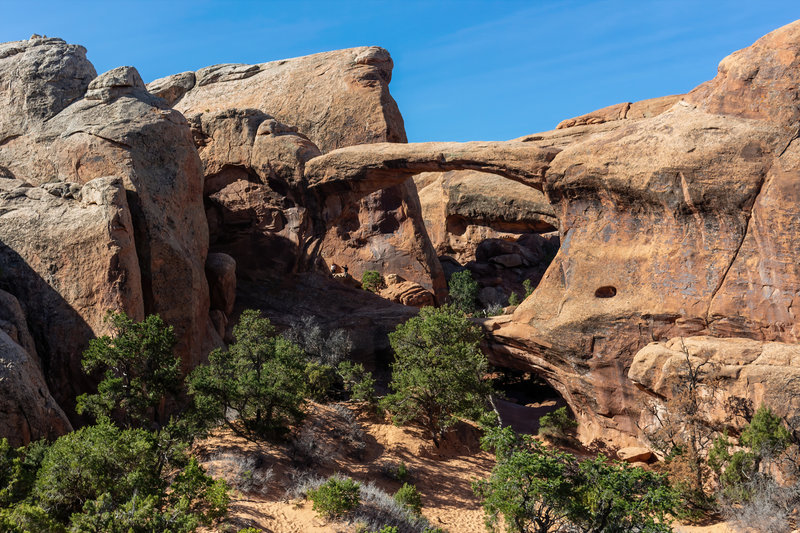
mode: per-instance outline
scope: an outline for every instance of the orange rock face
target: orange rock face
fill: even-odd
[[[797,232],[798,207],[796,185],[800,180],[797,102],[800,71],[800,21],[769,34],[749,48],[722,60],[718,77],[694,90],[683,100],[656,117],[616,122],[623,125],[565,144],[546,172],[545,190],[557,213],[562,247],[539,287],[512,315],[491,321],[493,356],[509,364],[536,368],[556,385],[581,420],[584,440],[598,438],[633,444],[640,435],[636,425],[646,397],[627,375],[636,355],[649,342],[684,336],[746,337],[763,341],[797,342],[798,320],[792,305],[800,289],[796,255],[790,244]]]
[[[367,269],[399,274],[441,294],[444,287],[444,277],[424,231],[416,191],[411,182],[379,187],[369,195],[347,193],[306,197],[302,178],[307,159],[349,145],[379,142],[402,143],[406,140],[402,117],[388,90],[393,64],[388,52],[378,47],[362,47],[255,65],[218,65],[157,80],[148,85],[151,91],[162,96],[191,120],[205,168],[212,249],[228,253],[238,261],[240,274],[254,279],[264,275],[306,271],[332,263],[348,265],[356,279]]]

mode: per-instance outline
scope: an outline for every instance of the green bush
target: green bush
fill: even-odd
[[[492,383],[484,379],[488,368],[486,356],[480,350],[481,331],[461,312],[452,306],[446,305],[439,308],[423,307],[419,314],[400,325],[388,337],[395,353],[390,386],[394,392],[382,398],[382,407],[392,414],[396,423],[416,422],[426,429],[437,447],[446,430],[460,418],[476,420],[486,411]]]
[[[449,280],[448,285],[450,303],[456,308],[467,314],[474,313],[478,308],[477,302],[478,290],[478,284],[473,278],[469,270],[464,270],[453,273]]]
[[[352,400],[365,402],[372,406],[377,405],[375,394],[375,380],[370,372],[366,371],[361,363],[354,363],[350,361],[343,361],[337,366],[337,371],[343,383],[344,390],[349,395]]]
[[[580,461],[570,454],[548,447],[527,435],[518,435],[510,428],[488,428],[482,440],[483,449],[494,450],[497,460],[489,479],[473,483],[473,489],[482,500],[487,517],[486,524],[491,531],[499,530],[503,521],[507,532],[535,531],[539,533],[572,530],[570,524],[579,531],[606,532],[636,531],[654,533],[671,531],[669,516],[676,514],[679,503],[678,495],[670,488],[665,476],[657,474],[619,462],[611,462],[602,456],[595,459]]]
[[[319,402],[324,402],[331,398],[333,386],[338,383],[338,376],[335,368],[329,365],[315,361],[307,362],[304,370],[306,382],[306,389],[308,397],[313,400]]]
[[[194,531],[201,524],[210,524],[225,515],[229,502],[228,490],[224,481],[215,481],[208,477],[194,459],[189,459],[168,443],[162,434],[139,429],[120,429],[106,419],[97,425],[85,427],[61,437],[50,445],[35,444],[16,451],[15,463],[19,466],[9,486],[16,488],[13,495],[0,505],[0,530],[21,533],[25,531],[61,532],[67,530],[77,532],[101,531],[115,533],[160,531],[178,533]]]
[[[532,283],[529,279],[525,279],[522,284],[524,289],[524,298],[528,297],[532,294],[534,289]]]
[[[316,489],[312,489],[308,491],[308,497],[313,501],[313,510],[317,511],[321,516],[328,518],[333,518],[341,516],[356,509],[359,505],[360,501],[360,485],[352,479],[334,475]]]
[[[520,301],[520,297],[519,296],[516,292],[512,292],[508,299],[508,305],[511,306],[515,306],[519,305]]]
[[[236,342],[230,345],[227,351],[217,349],[211,352],[208,365],[199,365],[188,377],[189,391],[194,397],[198,410],[207,413],[209,418],[224,421],[234,430],[251,439],[285,434],[289,425],[300,423],[304,415],[302,408],[307,390],[304,355],[300,348],[283,337],[276,334],[268,319],[261,318],[256,310],[245,310],[233,331]],[[241,426],[228,419],[225,415],[230,409],[238,413]]]
[[[421,514],[422,504],[421,496],[415,486],[405,482],[402,487],[395,493],[394,498],[398,503],[406,507],[416,514]]]
[[[740,436],[739,445],[744,448],[730,453],[730,443],[726,432],[716,439],[708,455],[708,464],[718,476],[721,496],[725,504],[736,506],[751,499],[758,484],[753,482],[760,477],[762,482],[771,480],[770,468],[762,468],[762,464],[775,461],[782,452],[792,444],[792,437],[788,429],[783,424],[783,420],[763,404],[756,412],[751,420]]]
[[[384,286],[384,282],[382,277],[380,273],[372,270],[368,270],[363,273],[361,282],[362,284],[362,288],[368,291],[375,293],[379,292]]]
[[[579,425],[576,421],[570,418],[566,407],[561,407],[543,416],[539,420],[539,434],[559,438],[564,438]]]
[[[104,377],[98,386],[98,394],[83,394],[78,397],[76,409],[78,413],[88,413],[100,418],[113,416],[126,427],[141,427],[153,420],[160,422],[157,408],[166,394],[176,394],[180,384],[180,361],[173,353],[176,340],[172,327],[166,325],[158,315],[149,315],[142,322],[136,323],[124,313],[111,313],[106,318],[114,332],[113,337],[105,336],[91,340],[88,349],[83,353],[82,364],[85,373],[104,370]]]

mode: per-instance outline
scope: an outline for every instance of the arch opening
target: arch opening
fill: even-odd
[[[505,397],[495,399],[495,404],[503,426],[511,426],[517,433],[532,434],[537,434],[539,430],[539,421],[541,417],[562,407],[569,408],[567,402],[559,392],[542,377],[534,372],[524,371],[506,368],[498,371],[493,380],[495,387]]]

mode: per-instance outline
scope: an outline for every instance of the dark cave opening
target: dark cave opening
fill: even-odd
[[[498,394],[494,401],[503,426],[511,426],[517,433],[532,434],[537,434],[539,429],[539,418],[561,407],[567,406],[567,403],[558,391],[544,379],[535,373],[509,369],[503,369],[496,373],[493,382]]]

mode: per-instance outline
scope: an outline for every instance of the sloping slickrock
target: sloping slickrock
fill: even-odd
[[[377,190],[367,197],[345,191],[334,199],[303,200],[303,183],[291,181],[288,190],[269,176],[283,169],[302,175],[303,166],[313,150],[329,151],[349,145],[387,141],[397,143],[406,141],[402,118],[388,90],[393,63],[387,51],[377,47],[362,47],[255,65],[227,64],[204,68],[194,73],[184,73],[153,81],[148,87],[188,116],[201,134],[199,147],[208,179],[233,181],[230,189],[211,192],[212,249],[231,254],[240,266],[240,274],[255,279],[276,271],[301,271],[335,263],[349,266],[356,277],[369,268],[399,273],[442,295],[445,285],[443,274],[423,228],[416,190],[411,182]],[[256,113],[281,126],[285,143],[294,131],[294,139],[306,139],[305,152],[297,151],[294,158],[276,160],[277,150],[248,142],[252,160],[242,159],[239,145],[254,120]],[[249,113],[253,117],[247,127],[235,130],[211,126],[222,117]],[[215,240],[215,224],[221,220],[225,233],[232,228],[225,220],[239,219],[236,239]],[[320,210],[330,211],[321,219],[311,219]],[[249,216],[252,223],[247,231],[242,219]],[[255,205],[267,205],[262,214]],[[266,264],[260,258],[275,258]],[[233,202],[239,207],[228,210]]]
[[[575,118],[567,119],[559,123],[556,129],[570,128],[577,126],[601,124],[621,120],[629,120],[653,117],[665,112],[677,102],[682,99],[684,95],[672,95],[635,102],[626,102],[609,106]]]
[[[168,108],[163,100],[148,93],[138,73],[133,67],[120,67],[93,79],[94,71],[85,59],[83,48],[66,46],[60,41],[40,46],[36,40],[22,43],[30,53],[13,55],[0,59],[0,69],[23,70],[40,64],[39,56],[57,53],[63,56],[60,62],[46,65],[53,71],[40,71],[39,76],[44,79],[72,76],[85,82],[85,97],[61,108],[56,107],[46,122],[35,123],[27,108],[15,108],[14,116],[29,117],[30,129],[24,135],[9,140],[0,147],[0,166],[6,167],[14,177],[36,185],[56,181],[86,183],[100,176],[120,176],[127,191],[142,279],[142,295],[145,313],[159,313],[166,322],[174,325],[179,339],[178,349],[186,369],[190,368],[218,341],[208,315],[209,299],[204,270],[208,233],[202,202],[202,179],[201,166],[188,124],[181,114]],[[29,90],[24,81],[13,80],[6,93]],[[82,71],[62,70],[61,64],[71,64],[82,59]],[[64,85],[62,100],[77,94],[70,83]]]
[[[80,187],[72,187],[68,198],[61,195],[68,188],[17,187],[0,192],[0,285],[19,301],[53,396],[68,413],[73,413],[74,397],[87,389],[88,381],[80,368],[80,356],[92,336],[107,333],[104,316],[108,310],[123,310],[136,319],[144,317],[140,272],[133,240],[134,231],[122,182],[120,178],[98,178]],[[35,362],[35,354],[28,355]]]
[[[718,76],[660,115],[640,120],[621,120],[593,134],[577,136],[556,156],[546,174],[544,191],[555,206],[561,238],[561,248],[536,291],[508,317],[487,321],[493,335],[489,343],[495,360],[540,371],[564,396],[581,420],[581,437],[586,441],[596,438],[634,446],[639,435],[636,425],[645,397],[627,376],[636,352],[654,340],[709,334],[796,343],[797,320],[792,308],[798,284],[796,253],[792,249],[799,211],[793,184],[798,177],[797,130],[786,126],[796,123],[797,86],[800,79],[800,20],[766,36],[750,48],[723,59]],[[552,142],[554,135],[533,136],[527,142]],[[603,124],[583,128],[604,128]]]
[[[0,438],[7,438],[11,446],[20,446],[42,438],[55,438],[72,430],[71,424],[55,400],[51,397],[41,371],[27,351],[12,340],[4,331],[0,331]]]

